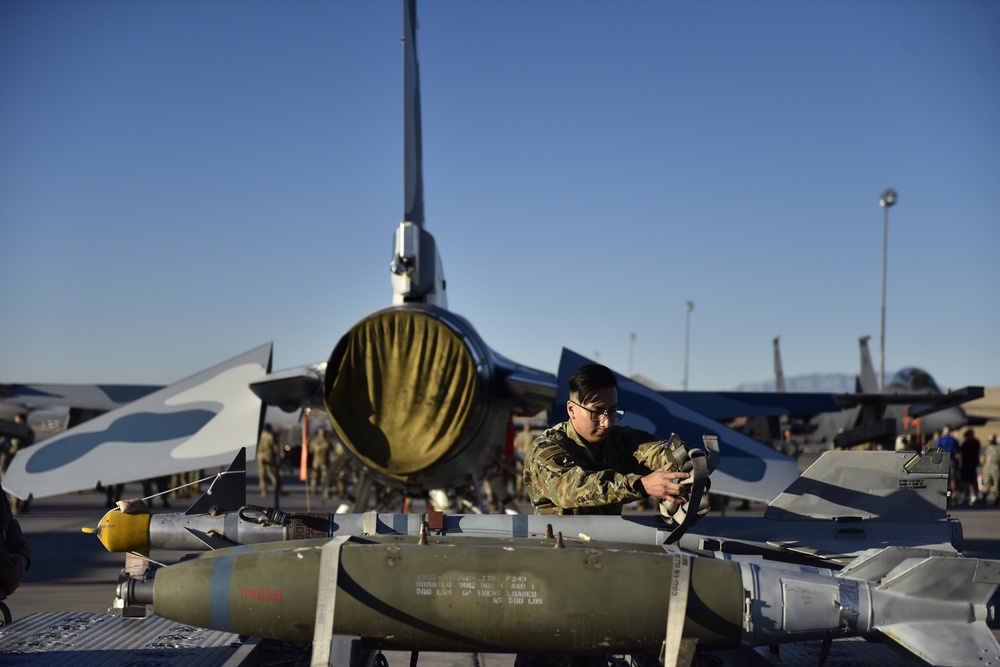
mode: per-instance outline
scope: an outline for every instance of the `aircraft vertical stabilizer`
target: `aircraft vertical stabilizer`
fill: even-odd
[[[443,267],[434,238],[425,228],[422,158],[422,132],[421,103],[416,38],[416,2],[404,2],[403,43],[404,75],[404,216],[394,236],[394,251],[390,266],[393,289],[393,304],[420,303],[447,308]]]
[[[860,358],[860,371],[859,380],[861,393],[869,393],[873,394],[881,392],[881,386],[875,373],[868,345],[870,336],[863,336],[859,338]]]
[[[785,379],[783,371],[782,362],[779,343],[780,337],[776,336],[773,340],[774,360],[775,385],[775,391],[779,393],[783,393],[787,392]]]

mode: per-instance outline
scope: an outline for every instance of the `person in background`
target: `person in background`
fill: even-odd
[[[309,454],[311,458],[310,481],[310,492],[316,495],[318,487],[321,487],[323,498],[330,498],[330,457],[332,449],[330,444],[326,437],[325,428],[319,428],[315,436],[309,443]]]
[[[994,493],[994,506],[1000,505],[1000,443],[998,443],[997,434],[993,433],[989,436],[988,440],[981,453],[980,460],[982,467],[982,483],[980,489],[984,505],[992,489]]]
[[[934,439],[934,446],[947,454],[950,462],[949,489],[950,499],[952,503],[958,503],[958,488],[961,477],[961,471],[959,465],[959,443],[950,433],[950,427],[944,426],[940,434]]]
[[[960,446],[960,469],[961,473],[960,482],[960,493],[964,494],[966,502],[970,505],[977,503],[978,479],[978,468],[980,461],[980,455],[981,445],[972,429],[967,429],[963,435],[963,440]]]
[[[280,453],[277,442],[271,424],[265,424],[262,430],[256,450],[256,459],[257,463],[261,497],[267,497],[267,480],[271,481],[276,491],[276,498],[280,496],[280,477],[279,473]]]

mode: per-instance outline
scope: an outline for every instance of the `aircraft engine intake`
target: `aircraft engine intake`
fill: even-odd
[[[465,319],[435,306],[409,304],[383,309],[363,319],[342,337],[329,358],[324,384],[324,401],[332,422],[345,446],[385,481],[430,488],[440,481],[456,479],[454,474],[481,469],[492,452],[489,446],[469,446],[491,435],[490,414],[496,392],[491,352]]]

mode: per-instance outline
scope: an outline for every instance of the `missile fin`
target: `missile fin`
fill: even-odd
[[[1000,659],[1000,645],[983,620],[975,623],[955,622],[942,621],[915,623],[902,623],[879,628],[882,632],[905,648],[930,664],[946,667],[961,667],[969,665],[981,665],[996,664]]]
[[[215,550],[238,546],[239,544],[220,536],[207,533],[185,526],[185,530],[196,538],[205,545],[210,550]]]
[[[985,605],[995,592],[1000,582],[1000,561],[958,558],[943,560],[936,558],[927,558],[912,565],[906,560],[887,575],[887,579],[879,586],[879,591],[946,602],[966,602],[976,605]]]
[[[927,548],[907,547],[888,547],[880,549],[868,551],[860,555],[840,571],[838,576],[848,577],[875,583],[882,581],[891,572],[907,559],[924,559],[934,557],[957,557],[958,553]]]
[[[989,613],[987,605],[1000,584],[1000,561],[959,558],[927,558],[919,561],[904,560],[886,574],[878,592],[910,599],[910,604],[892,604],[883,609],[882,622],[876,624],[876,628],[931,664],[946,666],[993,664],[1000,661],[1000,646],[986,623]],[[923,616],[931,600],[941,612],[940,617],[910,621],[905,618],[907,612]],[[886,617],[886,612],[891,612],[895,619]]]
[[[236,511],[246,504],[246,447],[240,449],[226,471],[214,479],[206,492],[190,506],[184,515],[206,514],[213,511],[219,513]]]

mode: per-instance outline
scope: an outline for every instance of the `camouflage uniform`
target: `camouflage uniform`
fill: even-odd
[[[309,453],[312,458],[310,490],[315,495],[318,486],[322,488],[323,496],[329,498],[330,484],[330,456],[332,448],[329,442],[323,435],[319,434],[309,442]]]
[[[588,443],[578,436],[571,422],[567,421],[548,429],[533,441],[526,456],[523,475],[524,489],[537,514],[621,514],[623,505],[648,497],[639,483],[640,478],[668,463],[675,463],[669,443],[647,432],[625,426],[614,426],[600,443]]]
[[[983,448],[982,455],[982,491],[984,502],[992,487],[995,493],[994,500],[994,504],[1000,505],[1000,444],[990,442]]]
[[[256,451],[261,497],[267,497],[267,480],[270,479],[276,490],[276,494],[280,496],[279,458],[280,454],[276,439],[270,431],[262,430]]]

